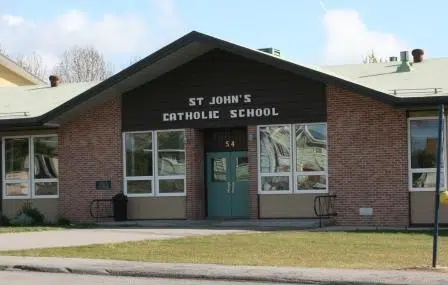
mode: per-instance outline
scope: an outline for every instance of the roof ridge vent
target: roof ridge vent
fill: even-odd
[[[271,48],[263,48],[257,49],[260,51],[273,55],[273,56],[280,57],[280,53],[281,54],[279,49],[274,48],[270,47]]]
[[[402,64],[398,65],[396,72],[409,72],[412,70],[411,67],[412,64],[409,61],[409,52],[407,51],[401,51],[400,54],[400,59],[401,63]]]

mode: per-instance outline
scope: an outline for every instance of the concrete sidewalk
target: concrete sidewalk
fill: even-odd
[[[387,271],[361,270],[329,269],[273,267],[233,266],[202,264],[171,264],[104,260],[30,257],[14,257],[0,256],[0,269],[5,270],[20,270],[46,272],[84,274],[122,276],[171,278],[184,279],[197,279],[264,282],[285,283],[318,284],[333,285],[338,284],[365,285],[363,284],[400,285],[443,285],[448,284],[448,273],[443,273],[416,271],[393,270]]]
[[[32,232],[6,233],[0,234],[0,251],[17,250],[39,248],[61,247],[78,246],[95,244],[116,243],[133,241],[171,239],[193,236],[201,236],[227,234],[247,231],[241,230],[219,229],[220,230],[202,229],[156,229],[134,228],[110,229],[101,229],[96,228],[92,229],[78,229]]]

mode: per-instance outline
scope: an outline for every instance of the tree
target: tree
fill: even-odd
[[[16,58],[16,63],[28,72],[41,79],[42,80],[47,77],[47,68],[44,63],[43,60],[42,56],[35,52],[34,52],[30,55],[26,56],[22,54],[19,54]]]
[[[3,46],[0,44],[0,54],[5,55],[7,55],[7,53]]]
[[[101,81],[109,77],[113,74],[113,69],[111,64],[107,62],[102,54],[92,46],[86,46],[82,47],[78,46],[74,46],[62,54],[59,60],[59,62],[54,69],[54,73],[59,76],[60,76],[63,82],[78,82]]]
[[[382,58],[377,57],[377,56],[373,50],[372,50],[363,58],[363,62],[364,64],[373,63],[378,63],[387,62],[387,60]]]

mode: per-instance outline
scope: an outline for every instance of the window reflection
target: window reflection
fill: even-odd
[[[297,170],[298,172],[307,171],[323,171],[327,169],[327,139],[326,124],[303,124],[301,125],[296,125],[295,133],[296,135],[296,156]]]
[[[289,190],[289,177],[287,176],[278,176],[274,177],[269,176],[265,177],[261,177],[262,190],[265,191],[282,191]]]
[[[126,153],[126,176],[153,176],[152,147],[152,133],[127,133],[125,137]]]
[[[212,180],[215,182],[226,182],[227,180],[227,159],[225,158],[213,158],[212,161],[212,169],[213,173],[212,176]]]
[[[267,126],[265,127],[260,127],[260,169],[261,173],[271,173],[290,172],[291,156],[290,126]]]
[[[427,119],[423,120],[410,120],[411,146],[411,168],[436,168],[437,140],[438,142],[438,121],[435,119]],[[444,163],[442,159],[442,168]],[[444,149],[444,146],[441,147]]]
[[[47,137],[37,137],[33,138],[34,148],[34,177],[37,179],[43,179],[58,178],[58,165],[57,142],[58,144],[57,136],[49,136]],[[50,186],[49,192],[54,192],[54,186]],[[39,186],[42,188],[45,188],[44,184]],[[48,190],[41,190],[44,192]]]
[[[246,181],[249,179],[248,164],[248,157],[246,156],[242,157],[237,157],[236,160],[236,169],[235,167],[236,174],[236,180],[239,181]]]
[[[29,172],[30,168],[29,163],[29,138],[9,138],[5,140],[5,176],[6,180],[25,180],[29,179]]]

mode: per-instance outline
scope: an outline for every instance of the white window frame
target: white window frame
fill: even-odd
[[[301,194],[307,194],[311,193],[320,194],[328,193],[328,130],[326,122],[315,122],[311,123],[301,123],[293,124],[292,127],[294,135],[293,144],[293,154],[294,162],[293,160],[294,167],[293,178],[294,188],[294,193]],[[323,123],[326,127],[326,135],[327,139],[326,148],[327,153],[326,160],[326,170],[322,171],[297,171],[297,147],[296,143],[297,143],[295,136],[296,126],[301,125],[322,125]],[[297,177],[300,176],[318,176],[318,175],[322,176],[323,174],[326,178],[326,189],[324,190],[307,189],[303,190],[298,190],[297,184],[298,180]],[[313,151],[316,152],[315,148]]]
[[[290,172],[266,173],[262,173],[260,168],[261,164],[261,151],[260,128],[267,127],[288,127],[290,135],[290,147],[292,147],[292,141],[291,124],[267,124],[265,125],[257,125],[257,137],[256,135],[257,142],[257,162],[258,184],[258,193],[263,195],[278,194],[289,194],[293,193],[292,180],[293,154],[293,150],[290,150]],[[284,190],[264,191],[262,188],[262,182],[261,184],[262,177],[288,177],[289,183],[289,190]]]
[[[187,184],[186,177],[186,173],[183,175],[161,176],[159,178],[158,171],[158,151],[157,134],[161,132],[170,132],[181,131],[185,133],[185,129],[171,129],[169,130],[160,130],[152,131],[154,130],[142,131],[131,131],[122,133],[123,171],[123,187],[125,195],[129,197],[162,197],[175,196],[177,197],[182,196],[186,196],[186,190]],[[127,165],[126,164],[126,134],[135,134],[138,133],[151,133],[152,139],[152,161],[153,171],[152,176],[135,176],[127,177],[126,174]],[[159,193],[159,180],[170,180],[173,179],[184,179],[184,191],[181,193]],[[151,193],[142,193],[138,194],[134,193],[128,193],[127,188],[127,181],[151,181]],[[184,144],[185,161],[185,165],[187,165],[186,148],[186,141]],[[170,150],[161,150],[164,151],[172,151]]]
[[[155,159],[154,147],[155,141],[155,136],[153,131],[132,131],[128,132],[122,132],[122,152],[123,158],[122,156],[123,162],[123,184],[124,194],[130,197],[153,197],[155,196],[154,173],[156,170],[154,169],[155,165],[154,161]],[[132,176],[128,177],[126,172],[127,168],[126,157],[126,134],[138,134],[141,133],[151,133],[152,149],[151,148],[152,154],[152,161],[153,171],[152,176]],[[151,181],[151,193],[128,193],[127,188],[127,181]]]
[[[431,192],[435,191],[435,187],[427,188],[413,188],[412,179],[412,173],[436,173],[438,168],[418,168],[412,169],[411,152],[411,121],[434,120],[438,120],[438,116],[427,116],[425,117],[412,117],[408,118],[407,126],[408,132],[408,187],[410,192]],[[442,160],[443,158],[445,168],[441,168],[441,172],[443,176],[442,178],[444,182],[445,188],[448,187],[447,182],[447,174],[445,170],[447,161],[447,139],[446,141],[447,128],[446,123],[447,121],[445,116],[443,119],[444,120],[443,139],[442,143],[444,144],[444,152],[442,155]]]
[[[183,151],[185,156],[185,173],[182,175],[159,176],[158,160],[159,151],[157,138],[159,133],[168,132],[184,132],[184,140],[185,138],[186,133],[184,129],[171,129],[169,130],[159,130],[155,131],[155,140],[156,144],[154,146],[155,156],[155,165],[156,177],[155,181],[156,187],[156,195],[160,197],[181,196],[186,196],[186,168],[187,164],[186,149],[186,142],[184,141],[184,147]],[[175,180],[183,180],[184,184],[184,191],[181,193],[159,193],[159,180]],[[182,152],[181,150],[163,149],[162,152]]]
[[[59,198],[59,178],[38,179],[34,178],[34,138],[43,137],[59,137],[55,134],[41,134],[43,135],[12,136],[8,136],[2,137],[2,175],[3,199],[19,200],[22,199],[55,199]],[[27,180],[6,180],[5,149],[6,147],[5,140],[10,139],[19,139],[17,138],[28,139],[28,157],[29,171]],[[35,190],[35,184],[40,182],[53,182],[57,183],[57,195],[36,195]],[[25,181],[28,185],[28,194],[23,196],[11,196],[7,195],[7,184],[14,184],[25,183]]]
[[[303,125],[324,124],[328,127],[327,123],[328,122],[314,122],[310,123],[281,124],[273,124],[257,125],[257,164],[258,186],[258,194],[268,195],[273,194],[321,194],[329,192],[328,185],[329,185],[328,172],[328,128],[327,129],[327,169],[324,171],[314,171],[298,172],[296,160],[297,160],[295,130],[296,125]],[[290,133],[290,146],[292,146],[290,164],[290,172],[268,173],[261,173],[260,168],[261,163],[260,128],[267,127],[285,127],[289,127]],[[327,186],[325,190],[297,190],[297,175],[326,175],[326,182]],[[278,176],[289,177],[289,190],[262,191],[261,177],[280,177]]]

